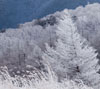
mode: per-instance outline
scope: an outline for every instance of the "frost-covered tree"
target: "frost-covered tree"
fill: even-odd
[[[9,37],[4,34],[3,36],[3,33],[0,37],[0,66],[7,66],[9,71],[12,76],[16,75],[16,74],[20,75],[25,74],[26,69],[27,71],[27,65],[29,65],[38,69],[39,70],[43,70],[44,66],[42,62],[42,57],[41,59],[42,52],[40,48],[35,44],[34,40],[30,40],[26,37],[25,39],[22,35],[22,38],[20,39],[17,37]],[[17,71],[21,71],[22,73],[17,73]],[[29,68],[28,69],[28,70],[32,71]]]
[[[78,29],[79,33],[87,39],[92,45],[93,46],[96,48],[99,53],[98,57],[100,58],[100,38],[99,40],[100,36],[100,13],[99,8],[100,10],[100,4],[99,3],[95,3],[93,4],[89,4],[84,7],[81,6],[76,8],[75,10],[70,10],[70,12],[72,16],[73,18],[74,16],[74,21]]]
[[[58,76],[59,80],[62,80],[62,78],[69,77],[67,78],[74,79],[82,79],[85,84],[94,86],[97,89],[99,89],[100,85],[100,75],[97,73],[99,69],[98,61],[97,56],[96,50],[88,45],[88,42],[78,34],[77,29],[73,23],[70,16],[67,11],[65,11],[65,15],[62,15],[57,26],[57,31],[56,31],[58,38],[58,39],[55,45],[57,47],[51,47],[47,45],[46,48],[47,49],[43,56],[43,58],[48,60],[50,63],[52,67]]]

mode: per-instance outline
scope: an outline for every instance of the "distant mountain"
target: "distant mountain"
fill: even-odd
[[[73,9],[79,6],[79,5],[83,5],[83,6],[87,4],[89,2],[91,3],[96,2],[100,2],[100,0],[0,0],[0,29],[5,28],[13,27],[17,27],[18,24],[23,23],[29,21],[31,21],[33,19],[40,18],[44,16],[55,12],[56,11],[60,11],[66,8]]]

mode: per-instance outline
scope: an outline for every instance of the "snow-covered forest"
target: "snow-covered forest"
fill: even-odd
[[[100,46],[99,48],[100,42],[99,38],[100,30],[99,32],[100,24],[100,4],[90,4],[85,7],[79,7],[74,10],[66,9],[60,12],[59,11],[53,14],[51,14],[43,18],[24,23],[25,24],[20,24],[18,28],[14,28],[4,29],[0,30],[0,89],[100,89],[100,63],[99,65]]]

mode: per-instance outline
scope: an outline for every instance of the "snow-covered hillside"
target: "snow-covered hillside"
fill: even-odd
[[[95,89],[99,89],[100,85],[100,75],[98,72],[100,68],[100,66],[98,63],[99,59],[97,58],[97,54],[96,50],[92,47],[91,46],[87,40],[81,36],[78,32],[77,26],[70,11],[66,9],[65,10],[49,15],[41,19],[33,20],[32,22],[28,22],[24,24],[20,24],[18,28],[14,29],[8,29],[5,31],[1,31],[0,36],[0,81],[0,88],[9,89],[21,89],[26,88],[30,89],[34,88],[39,89],[69,89],[91,89],[90,86],[94,88]],[[6,68],[6,70],[4,66],[8,67]]]

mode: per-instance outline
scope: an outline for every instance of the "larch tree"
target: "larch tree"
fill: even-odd
[[[58,78],[60,81],[66,77],[70,78],[68,79],[74,79],[72,80],[78,79],[82,79],[84,83],[90,86],[92,86],[97,89],[99,89],[100,85],[100,75],[96,72],[98,72],[100,65],[99,67],[97,56],[96,50],[92,47],[90,47],[89,43],[83,38],[78,34],[77,29],[72,20],[68,12],[66,11],[64,11],[63,16],[62,14],[60,18],[58,18],[59,22],[56,27],[57,28],[56,33],[58,38],[56,44],[55,42],[55,47],[51,47],[48,45],[46,45],[46,50],[43,56],[44,59],[49,61],[51,65],[51,66],[58,76]]]

